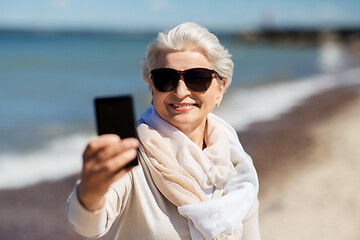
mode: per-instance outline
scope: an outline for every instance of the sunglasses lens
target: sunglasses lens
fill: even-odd
[[[180,76],[176,70],[163,68],[164,69],[156,69],[151,72],[152,78],[153,83],[156,89],[161,92],[167,92],[171,91],[176,88]]]
[[[208,89],[211,84],[213,76],[214,71],[204,68],[194,68],[183,71],[183,75],[186,86],[192,91],[199,92],[204,92]],[[169,68],[162,68],[158,69],[155,69],[151,71],[152,80],[155,87],[158,91],[163,92],[168,92],[173,90],[177,87],[180,77],[180,73],[176,70]]]
[[[196,68],[192,69],[189,69],[189,70],[185,72],[184,78],[187,86],[190,90],[200,92],[206,92],[209,87],[212,81],[213,75],[212,76],[212,71],[207,69],[201,68]]]

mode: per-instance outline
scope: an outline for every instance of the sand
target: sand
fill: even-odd
[[[261,231],[263,240],[300,239],[333,240],[360,239],[360,194],[358,190],[360,167],[360,86],[348,88],[337,88],[310,98],[300,106],[296,107],[289,112],[272,121],[254,124],[244,131],[238,133],[246,151],[252,156],[259,175],[260,183],[260,217]],[[78,176],[72,176],[59,181],[43,183],[21,189],[7,190],[0,191],[0,239],[9,239],[16,240],[25,239],[78,240],[85,239],[74,232],[67,221],[66,212],[66,200]]]
[[[320,122],[314,123],[309,130],[310,137],[312,143],[306,153],[295,156],[293,161],[304,161],[308,163],[298,168],[292,174],[284,177],[284,182],[276,187],[272,187],[269,191],[261,196],[262,207],[260,213],[262,235],[264,240],[301,239],[352,240],[360,240],[360,191],[358,191],[360,183],[360,97],[348,102],[331,117]]]

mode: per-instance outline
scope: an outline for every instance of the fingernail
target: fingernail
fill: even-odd
[[[115,142],[119,141],[120,140],[119,136],[115,135],[110,135],[109,138],[110,141]]]

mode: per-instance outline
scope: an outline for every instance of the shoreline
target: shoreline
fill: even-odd
[[[289,111],[272,120],[255,123],[248,126],[246,130],[238,131],[239,138],[246,152],[252,157],[259,176],[261,189],[260,194],[266,194],[268,187],[272,187],[266,182],[271,179],[270,183],[277,180],[277,184],[284,180],[278,173],[283,171],[287,171],[286,175],[290,174],[298,168],[310,163],[307,160],[297,161],[299,155],[305,156],[310,150],[315,140],[312,136],[312,128],[329,118],[333,117],[341,113],[342,109],[352,101],[360,97],[360,84],[353,86],[339,86],[314,95],[308,98],[300,104],[294,107]]]
[[[251,123],[258,122],[265,122],[269,120],[277,119],[297,105],[312,96],[331,88],[349,85],[359,84],[360,82],[357,77],[360,73],[360,68],[353,68],[334,74],[327,74],[315,75],[288,82],[282,82],[261,86],[255,86],[247,88],[233,88],[228,91],[221,107],[214,109],[213,113],[222,118],[239,131],[246,130]],[[36,183],[61,179],[76,173],[80,171],[81,167],[80,155],[89,139],[96,135],[92,126],[85,131],[81,131],[81,128],[71,134],[62,135],[59,131],[53,135],[52,139],[46,139],[46,144],[33,147],[39,142],[37,138],[26,138],[21,140],[23,143],[28,142],[23,146],[16,141],[12,144],[11,140],[8,144],[13,146],[14,151],[8,151],[8,148],[0,154],[0,190],[20,188],[32,185]],[[239,106],[239,110],[234,111],[234,105]],[[48,130],[45,126],[45,129],[38,129],[39,132]],[[20,127],[17,132],[24,131]],[[77,127],[70,126],[71,130]]]
[[[310,160],[303,157],[313,152],[313,147],[316,143],[314,132],[322,123],[341,115],[344,108],[357,108],[350,104],[360,98],[360,86],[353,87],[338,87],[315,95],[309,98],[299,106],[293,108],[287,113],[280,116],[274,120],[251,124],[246,130],[237,132],[245,149],[251,156],[257,169],[260,181],[260,192],[259,196],[261,204],[260,212],[261,228],[263,223],[268,224],[273,221],[268,220],[275,208],[279,208],[277,201],[271,198],[284,188],[296,173],[310,165],[321,162],[323,160]],[[66,216],[66,200],[74,185],[78,175],[74,175],[58,181],[41,183],[20,189],[6,190],[0,190],[0,224],[1,228],[0,239],[66,239],[70,240],[85,239],[72,230]],[[263,234],[270,233],[271,225],[264,225]],[[275,236],[263,236],[265,240]]]

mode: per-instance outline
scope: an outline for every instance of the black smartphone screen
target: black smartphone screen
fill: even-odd
[[[117,134],[122,139],[130,137],[137,137],[135,126],[134,114],[132,97],[127,95],[125,96],[101,97],[95,98],[94,102],[95,106],[97,131],[98,135],[107,134]],[[128,165],[138,165],[137,157]]]

